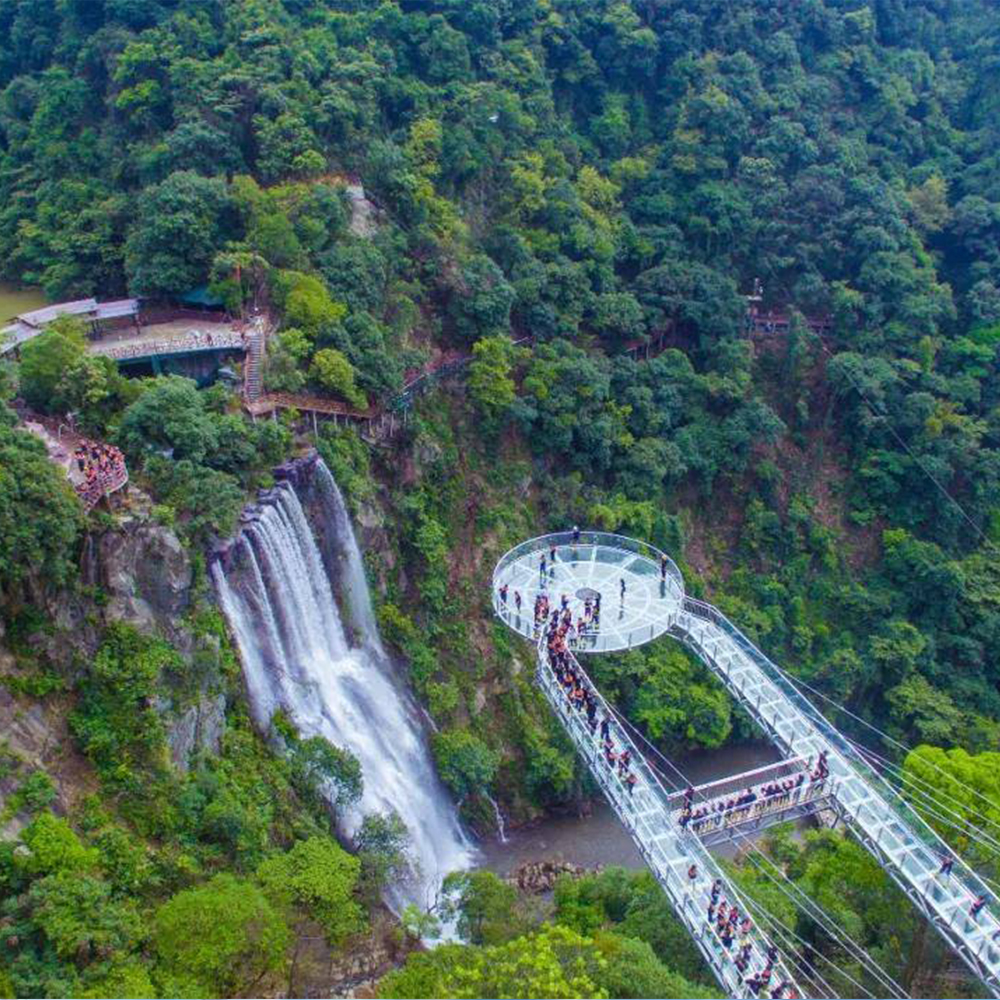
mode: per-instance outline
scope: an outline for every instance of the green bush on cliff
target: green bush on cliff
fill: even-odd
[[[202,886],[182,891],[163,904],[154,915],[152,923],[152,942],[157,961],[155,976],[166,996],[229,996],[252,993],[263,986],[266,977],[284,968],[290,932],[280,912],[272,906],[262,889],[252,882],[221,873]]]
[[[151,775],[160,775],[165,765],[165,732],[161,716],[153,705],[163,676],[171,670],[181,672],[182,664],[178,653],[165,641],[144,636],[131,626],[116,623],[109,626],[81,686],[81,704],[70,720],[72,730],[104,781],[117,792],[144,798],[144,784]]]
[[[42,583],[58,585],[67,581],[76,568],[75,543],[83,521],[83,509],[66,480],[63,471],[49,460],[43,443],[33,435],[16,428],[12,411],[0,401],[0,596],[11,611],[30,576]]]
[[[297,843],[288,852],[266,859],[257,870],[256,877],[270,899],[280,906],[299,904],[319,923],[331,944],[339,944],[347,936],[362,929],[364,925],[364,911],[354,897],[361,869],[361,862],[342,848],[332,838],[315,836]]]
[[[502,944],[486,947],[443,945],[430,952],[412,954],[403,969],[389,974],[379,983],[379,996],[384,998],[438,997],[443,998],[486,997],[533,998],[537,997],[604,998],[610,996],[599,984],[604,959],[592,941],[565,927],[545,926],[535,932]]]
[[[435,734],[432,740],[432,746],[439,773],[442,779],[456,795],[462,798],[468,795],[486,792],[494,780],[500,761],[500,755],[488,747],[482,739],[468,730],[449,730]]]

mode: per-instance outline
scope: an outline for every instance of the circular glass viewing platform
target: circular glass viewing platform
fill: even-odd
[[[513,630],[530,639],[538,640],[540,633],[535,621],[535,601],[541,593],[548,597],[549,615],[556,609],[562,612],[564,596],[572,613],[574,634],[571,646],[574,652],[610,652],[631,649],[653,640],[667,631],[684,597],[683,578],[675,563],[657,548],[624,536],[601,532],[581,531],[575,541],[573,531],[540,536],[515,546],[500,559],[492,577],[492,601],[495,612]],[[588,600],[591,608],[590,622],[578,632],[579,620],[585,617]],[[595,624],[593,608],[600,594],[599,618]],[[505,601],[502,587],[507,588]]]

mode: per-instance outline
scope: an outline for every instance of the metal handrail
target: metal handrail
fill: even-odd
[[[551,547],[572,546],[583,548],[597,545],[629,551],[649,560],[659,568],[661,559],[667,558],[667,575],[679,588],[678,598],[684,594],[683,577],[675,562],[661,550],[647,543],[614,533],[588,530],[579,532],[579,536],[573,531],[557,532],[535,537],[519,544],[508,550],[497,563],[492,578],[494,592],[501,571],[525,555],[535,552],[548,551]]]
[[[707,782],[694,787],[694,794],[689,797],[692,804],[705,804],[735,792],[804,771],[806,762],[805,758],[798,757],[776,761],[749,771]],[[677,804],[682,806],[685,795],[679,793],[671,798],[678,800]]]
[[[569,704],[548,664],[543,630],[537,644],[536,678],[588,765],[592,773],[634,840],[643,857],[689,927],[696,944],[732,996],[749,996],[743,977],[737,973],[729,951],[723,945],[715,927],[702,918],[700,906],[691,914],[692,897],[685,892],[686,872],[676,870],[665,856],[656,858],[664,850],[656,841],[669,834],[682,844],[686,855],[685,868],[693,861],[699,868],[698,881],[703,884],[719,879],[727,900],[737,903],[744,915],[751,912],[746,900],[733,884],[694,831],[675,828],[669,803],[670,794],[664,787],[659,777],[622,726],[616,726],[616,738],[630,752],[632,769],[639,774],[661,813],[664,829],[655,829],[648,821],[632,816],[635,805],[615,771],[602,761],[600,748],[577,712]],[[614,714],[573,653],[567,650],[570,660],[593,694],[602,712],[614,719]],[[754,933],[769,943],[761,927],[755,923]],[[779,961],[783,979],[795,982]],[[707,931],[711,945],[703,939]]]

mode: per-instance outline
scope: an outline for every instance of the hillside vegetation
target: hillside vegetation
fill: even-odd
[[[530,680],[530,653],[490,620],[488,578],[496,557],[520,538],[577,523],[645,538],[674,555],[692,592],[708,596],[779,662],[853,715],[825,706],[844,731],[865,738],[862,720],[919,749],[906,762],[951,793],[960,816],[984,812],[946,783],[952,771],[1000,810],[1000,381],[1000,13],[988,0],[331,0],[0,0],[0,279],[40,287],[52,299],[133,294],[164,301],[205,286],[235,314],[259,306],[276,321],[263,371],[266,390],[327,395],[357,408],[388,404],[411,372],[447,354],[469,358],[461,375],[420,398],[404,431],[374,446],[344,428],[247,421],[231,391],[174,377],[131,381],[85,350],[79,325],[62,320],[3,369],[0,388],[120,446],[150,504],[134,517],[179,537],[192,567],[191,612],[130,625],[80,571],[95,538],[132,528],[123,515],[85,514],[7,404],[0,415],[0,594],[7,691],[21,710],[40,705],[60,718],[91,795],[63,795],[62,781],[11,757],[5,772],[6,841],[0,844],[0,990],[17,995],[227,995],[282,988],[298,938],[322,937],[334,954],[379,916],[378,893],[399,864],[399,831],[377,829],[360,861],[337,845],[316,791],[320,773],[357,795],[355,768],[335,747],[306,747],[280,718],[268,741],[249,729],[237,670],[203,575],[205,545],[232,532],[241,506],[279,460],[317,444],[362,524],[382,629],[439,730],[432,743],[441,774],[477,830],[492,825],[491,794],[515,821],[574,806],[593,791]],[[383,984],[384,995],[668,995],[708,983],[647,883],[617,873],[562,890],[544,928],[487,878],[454,889],[471,942],[420,956]],[[975,992],[923,938],[925,929],[854,843],[825,832],[800,845],[779,836],[767,846],[792,878],[837,906],[844,924],[913,990]],[[754,734],[719,686],[677,646],[660,644],[594,665],[602,690],[666,751],[723,745]],[[225,735],[186,772],[167,759],[167,730],[189,702],[225,693]],[[746,296],[760,279],[763,309],[789,315],[787,332],[748,329]],[[786,913],[819,948],[848,963],[815,925]],[[995,876],[996,856],[973,844],[974,860]],[[372,206],[359,220],[358,182]]]

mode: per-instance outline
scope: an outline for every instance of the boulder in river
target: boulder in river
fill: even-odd
[[[506,878],[508,884],[514,885],[522,892],[530,894],[543,894],[553,891],[557,880],[565,874],[575,879],[600,870],[600,867],[592,870],[565,861],[539,861],[537,862],[525,862],[512,871]]]

